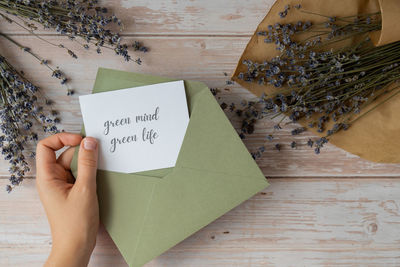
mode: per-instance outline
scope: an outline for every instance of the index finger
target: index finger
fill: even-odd
[[[80,144],[82,138],[79,134],[65,133],[59,133],[54,135],[53,135],[42,140],[38,143],[36,151],[36,159],[38,167],[43,166],[43,164],[56,163],[56,156],[55,152],[60,149],[66,146],[75,146]]]

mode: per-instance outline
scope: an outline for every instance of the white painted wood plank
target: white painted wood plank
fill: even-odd
[[[268,149],[258,163],[266,176],[285,177],[289,178],[271,180],[271,187],[249,200],[151,262],[147,266],[393,266],[400,266],[399,201],[400,180],[396,179],[400,173],[400,165],[374,164],[360,159],[332,146],[328,146],[319,157],[302,145],[296,150],[285,148],[280,152]],[[81,120],[77,95],[89,93],[99,66],[206,82],[209,86],[224,88],[226,78],[222,72],[231,73],[251,35],[274,1],[270,0],[225,0],[221,1],[185,0],[149,1],[145,0],[100,1],[111,8],[125,21],[127,41],[144,40],[152,52],[143,56],[144,65],[140,67],[125,63],[108,51],[100,57],[91,52],[79,52],[80,60],[76,61],[65,55],[63,51],[48,46],[32,37],[26,36],[16,37],[23,43],[32,46],[36,52],[53,60],[56,65],[60,64],[73,80],[71,85],[76,89],[78,94],[71,98],[64,95],[65,91],[48,73],[27,55],[17,51],[5,41],[0,38],[0,52],[4,53],[54,100],[62,113],[63,126],[66,131],[80,132]],[[11,194],[0,193],[0,266],[41,266],[49,253],[51,241],[47,222],[34,187],[34,180],[29,179]],[[102,228],[90,266],[127,266],[110,238]],[[252,151],[264,143],[264,138],[274,123],[267,121],[257,125],[256,133],[244,142]],[[228,103],[252,96],[244,90],[234,87],[228,91],[223,90],[219,101]],[[293,139],[288,129],[277,134],[278,141],[287,147]],[[19,35],[25,32],[0,20],[0,30]],[[7,164],[0,160],[0,188],[4,188]],[[63,42],[76,50],[77,46],[57,37],[49,37],[53,42]],[[228,113],[237,128],[241,121]],[[374,176],[377,178],[350,179],[354,177]],[[309,138],[307,133],[300,138]],[[294,177],[315,177],[298,179]],[[344,177],[336,179],[328,176]]]
[[[162,0],[155,1],[141,0],[104,0],[99,1],[101,5],[107,7],[121,18],[124,23],[125,28],[122,34],[130,34],[141,35],[145,34],[166,35],[172,34],[207,35],[251,35],[255,30],[257,26],[267,13],[275,0],[220,0],[216,1],[204,0]],[[16,25],[10,25],[0,18],[0,30],[9,33],[27,33]],[[38,33],[50,33],[39,28]]]
[[[0,39],[0,49],[18,69],[22,69],[33,82],[42,87],[44,92],[56,102],[56,107],[61,113],[63,128],[68,131],[79,132],[82,123],[77,96],[90,93],[98,67],[104,67],[174,77],[178,79],[191,79],[205,82],[210,87],[226,88],[225,84],[227,79],[223,72],[231,73],[235,66],[238,59],[248,40],[248,37],[152,37],[146,38],[152,47],[152,52],[143,55],[143,66],[124,62],[111,51],[106,51],[100,56],[93,51],[81,51],[75,43],[57,37],[51,37],[51,41],[59,43],[63,40],[64,44],[78,50],[79,60],[73,59],[60,49],[50,47],[33,37],[22,36],[15,38],[25,45],[34,46],[34,51],[51,59],[55,66],[61,65],[67,76],[71,77],[71,85],[77,92],[76,96],[69,97],[65,95],[65,90],[46,68],[36,63],[31,56],[19,50],[14,49],[4,40]],[[325,176],[387,176],[396,177],[400,176],[400,165],[391,164],[376,164],[361,159],[333,146],[329,145],[318,156],[310,149],[304,145],[295,150],[289,148],[293,138],[290,132],[293,128],[289,127],[276,135],[277,139],[272,143],[267,143],[267,151],[258,163],[266,176],[282,177]],[[276,122],[268,121],[258,123],[254,134],[244,141],[252,152],[263,144],[266,136]],[[229,103],[233,101],[239,105],[242,98],[251,99],[252,95],[243,89],[234,87],[228,91],[223,89],[219,101]],[[0,161],[0,175],[7,175],[7,167],[5,161]],[[236,127],[240,127],[240,120],[233,114],[227,112]],[[307,133],[295,138],[304,144],[311,135]],[[278,152],[272,148],[276,142],[283,144],[283,150]]]
[[[400,226],[400,179],[322,179],[314,179],[270,179],[271,186],[231,211],[148,264],[147,267],[166,266],[354,266],[400,266],[400,234],[398,230]],[[35,189],[33,180],[26,180],[24,186],[11,194],[0,194],[0,266],[40,266],[47,256],[51,245],[51,239],[46,219]],[[90,266],[126,266],[111,240],[103,230],[98,237],[98,242]],[[0,187],[5,185],[5,181],[0,179]]]

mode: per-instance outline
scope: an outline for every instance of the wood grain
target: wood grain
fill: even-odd
[[[398,232],[400,225],[400,179],[355,179],[344,177],[340,179],[328,179],[320,177],[311,179],[270,179],[271,186],[223,216],[148,264],[147,267],[166,266],[325,266],[400,266],[400,240]],[[0,202],[0,266],[40,266],[48,254],[51,246],[51,240],[46,219],[34,187],[34,181],[30,179],[25,181],[23,187],[9,195]],[[127,266],[106,232],[102,229],[99,234],[97,246],[90,266]],[[5,185],[5,181],[1,180],[0,187]]]
[[[275,179],[270,179],[271,186],[149,263],[147,267],[168,266],[339,266],[400,266],[399,204],[400,200],[400,165],[378,164],[367,162],[329,144],[318,157],[304,144],[311,136],[308,132],[294,139],[301,144],[295,151],[288,147],[293,140],[290,126],[276,134],[276,140],[266,144],[267,150],[258,163],[264,174]],[[146,0],[109,0],[100,2],[116,12],[125,23],[124,41],[142,40],[151,49],[150,53],[137,55],[144,61],[143,67],[124,62],[111,51],[105,50],[100,56],[92,51],[83,51],[78,44],[58,36],[52,31],[40,29],[36,32],[55,44],[62,43],[77,52],[79,59],[74,61],[66,52],[43,42],[25,32],[18,27],[0,20],[0,31],[8,33],[15,39],[51,61],[54,66],[60,66],[71,80],[70,87],[77,92],[72,98],[65,95],[66,90],[54,79],[46,68],[40,66],[31,56],[17,49],[4,39],[0,39],[0,51],[19,69],[23,70],[28,78],[41,87],[44,94],[55,101],[57,109],[61,112],[62,126],[66,131],[79,132],[82,123],[77,96],[90,93],[98,67],[103,67],[202,81],[211,87],[220,87],[222,91],[218,98],[219,102],[239,104],[242,99],[252,99],[252,95],[236,85],[227,87],[224,72],[230,75],[254,30],[275,0],[189,0],[150,1]],[[0,266],[42,266],[51,248],[51,238],[47,221],[34,186],[34,179],[29,178],[11,194],[0,193]],[[128,266],[103,227],[99,232],[97,246],[91,260],[90,267]],[[254,134],[243,141],[252,152],[264,143],[266,136],[276,122],[267,120],[258,124]],[[7,163],[0,159],[0,189],[7,184]],[[227,115],[237,129],[240,125],[240,120],[227,110]],[[282,152],[278,152],[271,147],[277,142],[283,144]],[[34,178],[35,169],[29,175]]]
[[[62,69],[71,80],[70,86],[76,90],[76,95],[72,97],[65,96],[66,88],[61,87],[57,79],[50,77],[52,72],[36,63],[34,58],[25,52],[13,49],[6,49],[11,44],[7,41],[0,39],[0,48],[15,66],[24,71],[26,76],[36,84],[40,86],[47,96],[56,102],[56,108],[61,112],[62,126],[66,131],[79,132],[82,122],[78,101],[78,95],[89,94],[93,85],[98,66],[145,73],[151,73],[181,79],[186,79],[202,81],[211,87],[217,87],[223,89],[217,101],[229,103],[235,102],[239,107],[242,99],[252,99],[253,95],[235,85],[227,89],[225,72],[230,74],[236,63],[249,38],[243,37],[151,37],[145,38],[153,49],[150,53],[141,54],[144,62],[142,66],[124,62],[111,51],[105,50],[102,55],[98,55],[93,51],[82,51],[77,43],[58,37],[48,37],[49,42],[62,43],[78,51],[78,60],[69,57],[64,50],[49,47],[37,38],[28,36],[14,36],[20,43],[32,47],[32,51],[45,56],[50,59],[54,66],[62,66]],[[388,164],[376,164],[363,160],[329,144],[320,155],[316,155],[305,144],[309,138],[314,138],[311,134],[306,133],[294,138],[290,132],[295,126],[289,126],[276,134],[276,140],[266,143],[267,151],[258,163],[265,175],[271,177],[338,176],[400,176],[400,165]],[[255,133],[244,141],[251,152],[265,143],[265,137],[271,130],[276,121],[267,120],[258,124]],[[240,128],[240,120],[232,113],[226,110],[234,125]],[[0,175],[7,175],[6,162],[0,161]],[[297,150],[290,149],[290,144],[295,139],[300,145]],[[280,153],[274,149],[274,145],[279,142],[284,146]]]
[[[137,0],[109,0],[107,1],[100,1],[101,5],[106,7],[122,19],[124,23],[123,35],[236,35],[243,35],[250,36],[275,1],[274,0],[216,1],[192,0],[171,0],[159,1]],[[0,31],[15,34],[22,34],[27,33],[16,25],[11,25],[7,23],[3,23],[4,19],[0,19]],[[40,26],[37,33],[42,34],[50,34],[55,32],[53,31],[43,30]]]

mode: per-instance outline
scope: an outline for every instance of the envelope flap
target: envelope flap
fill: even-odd
[[[230,122],[209,90],[203,90],[198,96],[193,107],[191,117],[183,144],[180,151],[176,166],[181,167],[206,171],[210,171],[225,174],[258,177],[263,175]]]

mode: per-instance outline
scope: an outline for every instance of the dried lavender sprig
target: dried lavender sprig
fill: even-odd
[[[76,40],[76,37],[81,37],[88,43],[92,43],[97,47],[96,51],[101,54],[101,48],[113,49],[117,55],[123,56],[126,61],[134,61],[139,64],[141,64],[140,58],[136,59],[132,59],[128,52],[129,45],[121,43],[121,38],[119,34],[114,32],[107,28],[112,23],[116,24],[122,27],[122,22],[114,15],[107,16],[108,9],[97,5],[98,0],[70,1],[62,1],[58,0],[48,1],[31,1],[9,0],[0,0],[0,11],[12,14],[20,18],[24,18],[41,24],[46,28],[54,29],[62,35],[67,35],[71,40]],[[132,46],[135,51],[147,52],[149,50],[136,41]],[[32,25],[31,29],[32,33],[36,26],[25,21],[26,25]],[[71,50],[67,50],[71,56],[76,56]],[[8,21],[16,22],[8,17]],[[82,45],[86,48],[88,45]]]
[[[51,72],[51,76],[56,78],[60,80],[61,85],[66,86],[67,86],[67,91],[67,95],[72,95],[74,94],[74,90],[70,89],[67,85],[68,79],[65,75],[59,68],[60,67],[54,68],[50,66],[49,61],[43,58],[36,54],[36,53],[32,52],[30,48],[22,45],[18,42],[6,34],[0,32],[0,36],[1,36],[5,38],[15,45],[20,49],[29,54],[34,58],[39,61],[40,64],[43,65],[48,68]]]
[[[40,35],[36,34],[34,30],[38,30],[34,23],[29,23],[22,19],[23,18],[18,17],[24,24],[29,26],[26,27],[20,23],[13,19],[12,19],[4,14],[0,13],[0,17],[3,17],[7,22],[16,24],[18,26],[25,30],[40,40],[52,46],[63,49],[72,57],[76,59],[78,58],[76,54],[70,49],[68,47],[61,43],[58,44],[50,41],[45,38],[41,37]]]
[[[31,142],[36,142],[38,138],[37,134],[34,130],[34,125],[38,125],[42,127],[43,131],[53,134],[59,132],[56,124],[60,122],[54,111],[50,114],[44,110],[38,101],[39,88],[31,83],[7,61],[4,57],[0,55],[0,146],[1,152],[5,160],[9,161],[10,183],[5,189],[9,192],[16,186],[20,185],[26,174],[30,169],[27,159],[28,156],[35,156],[34,151],[27,155],[26,146]],[[51,104],[51,101],[46,100],[46,104]]]

